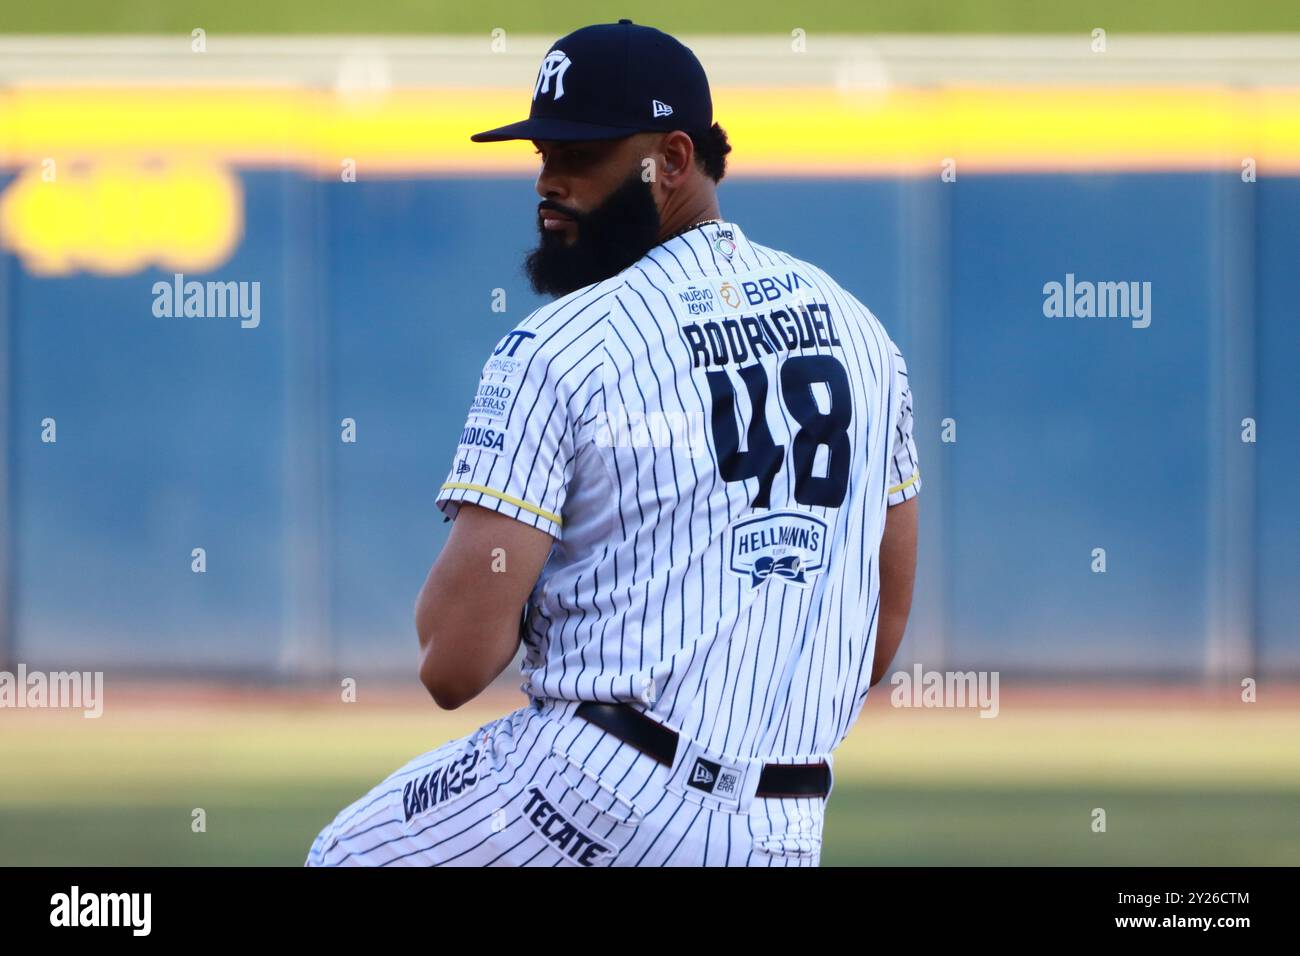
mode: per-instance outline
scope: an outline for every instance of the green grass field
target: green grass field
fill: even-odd
[[[510,0],[484,0],[471,4],[417,0],[391,0],[378,4],[325,4],[296,0],[268,3],[257,0],[184,0],[172,4],[151,0],[119,0],[113,3],[70,0],[58,4],[8,4],[0,21],[0,33],[170,33],[186,35],[199,26],[215,37],[223,33],[462,33],[487,35],[497,26],[511,32],[559,35],[584,24],[609,21],[624,16],[677,33],[788,33],[800,27],[812,38],[819,32],[966,33],[1088,33],[1099,26],[1110,32],[1271,32],[1300,30],[1300,6],[1292,0],[1260,0],[1247,4],[1217,0],[1189,4],[1182,0],[1093,0],[1081,3],[1044,3],[1039,0],[912,0],[902,3],[833,0],[802,6],[772,0],[703,4],[691,0],[629,1],[614,8],[594,0],[571,0],[560,7]]]
[[[836,785],[828,808],[823,864],[1042,864],[1253,865],[1300,864],[1300,709],[1188,702],[1114,703],[1096,707],[1005,704],[997,719],[980,719],[974,712],[894,710],[883,693],[873,700],[836,756]],[[515,697],[447,714],[404,694],[399,705],[341,704],[317,695],[240,697],[183,703],[148,695],[109,704],[99,721],[57,711],[0,711],[0,864],[129,865],[300,865],[313,836],[335,813],[404,761],[513,707]],[[207,833],[191,832],[191,811],[198,806],[207,812]],[[1091,811],[1098,806],[1107,812],[1107,833],[1091,832]]]

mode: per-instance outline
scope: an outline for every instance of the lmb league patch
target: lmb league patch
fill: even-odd
[[[824,568],[827,533],[827,524],[816,516],[798,511],[774,511],[743,519],[732,525],[729,568],[733,573],[748,578],[754,588],[773,577],[784,582],[807,587],[809,578]]]

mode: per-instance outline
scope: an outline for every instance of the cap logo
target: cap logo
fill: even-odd
[[[572,63],[569,57],[559,49],[553,49],[546,55],[540,68],[534,91],[534,102],[540,94],[551,92],[550,82],[553,77],[555,82],[554,100],[558,100],[564,95],[563,76]]]
[[[655,118],[671,115],[673,111],[672,107],[656,99],[652,100],[653,116]]]

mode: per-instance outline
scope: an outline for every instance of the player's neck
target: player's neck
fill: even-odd
[[[660,244],[704,222],[722,219],[716,192],[712,189],[704,188],[697,183],[686,189],[669,194],[661,211],[661,226],[658,238]],[[672,208],[674,199],[681,204],[676,209]]]
[[[672,220],[663,222],[658,240],[661,244],[701,224],[713,221],[721,221],[721,215],[717,202],[713,201],[701,207],[689,215],[674,216]]]

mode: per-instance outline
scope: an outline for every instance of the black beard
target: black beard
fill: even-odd
[[[617,274],[632,265],[659,242],[661,220],[650,186],[637,170],[596,209],[583,214],[549,201],[543,202],[540,208],[550,208],[573,216],[577,236],[572,245],[566,245],[566,230],[553,232],[544,230],[539,216],[539,246],[528,254],[524,267],[535,293],[559,297]]]

